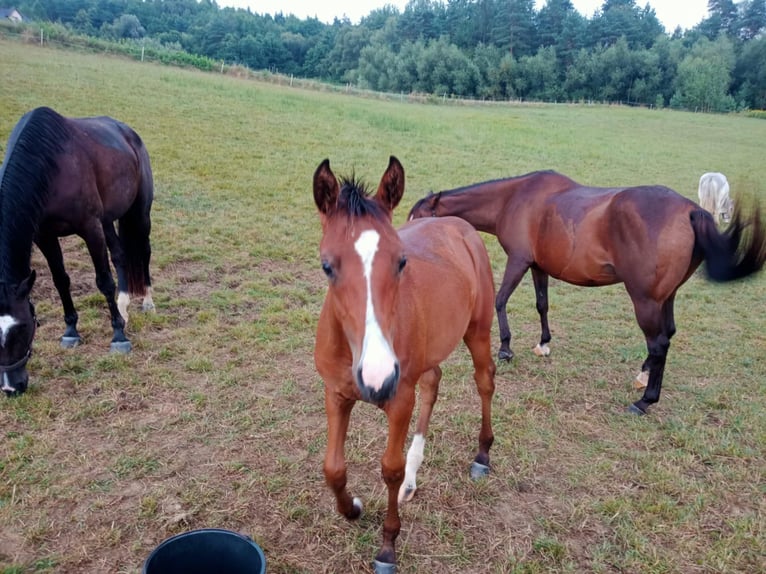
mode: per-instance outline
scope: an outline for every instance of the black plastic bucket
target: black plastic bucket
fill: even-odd
[[[200,529],[177,535],[167,539],[154,549],[145,562],[142,574],[266,574],[266,561],[262,550],[253,540],[246,536],[231,531],[220,529]]]

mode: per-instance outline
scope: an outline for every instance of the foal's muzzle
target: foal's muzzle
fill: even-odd
[[[399,362],[394,363],[394,371],[385,380],[378,390],[365,384],[362,374],[362,370],[361,366],[357,368],[356,375],[356,381],[363,400],[378,405],[382,405],[392,398],[395,394],[398,387],[400,376],[400,371]]]

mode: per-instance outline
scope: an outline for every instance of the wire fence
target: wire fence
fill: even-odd
[[[564,100],[545,101],[516,98],[500,99],[489,99],[473,98],[444,93],[440,95],[414,92],[390,93],[364,89],[349,83],[341,85],[280,73],[276,70],[254,70],[242,64],[192,54],[153,43],[147,45],[138,41],[112,41],[68,33],[64,27],[55,26],[51,29],[20,24],[0,23],[0,38],[38,46],[123,57],[143,62],[197,69],[205,72],[218,73],[239,78],[256,80],[273,84],[324,92],[340,93],[371,99],[417,103],[487,106],[535,106],[552,104],[586,106],[625,106],[652,109],[671,109],[682,111],[705,112],[700,109],[694,110],[672,105],[658,106],[641,102],[581,99],[568,101]],[[750,116],[765,118],[766,112],[760,114],[757,110]]]

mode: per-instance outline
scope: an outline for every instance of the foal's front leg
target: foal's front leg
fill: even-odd
[[[400,381],[399,387],[394,398],[383,407],[387,415],[389,428],[387,445],[382,460],[382,475],[388,491],[388,505],[383,527],[383,540],[382,545],[375,558],[374,566],[376,574],[389,574],[396,571],[396,562],[395,541],[400,531],[401,525],[398,509],[398,497],[405,473],[405,464],[404,447],[415,402],[414,384]]]
[[[335,495],[338,512],[348,519],[356,519],[361,515],[362,507],[360,499],[352,499],[346,488],[347,476],[344,448],[351,412],[355,401],[343,397],[325,388],[325,402],[328,430],[328,441],[324,464],[324,471],[326,482]]]

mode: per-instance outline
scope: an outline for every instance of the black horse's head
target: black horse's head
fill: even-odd
[[[32,352],[32,346],[37,324],[34,307],[29,297],[36,276],[33,270],[30,275],[18,284],[11,284],[0,281],[0,378],[0,389],[9,396],[23,393],[27,389],[29,377],[27,371],[26,366]]]

